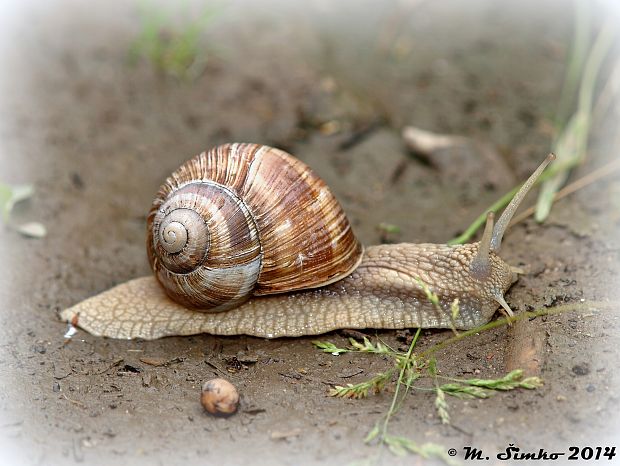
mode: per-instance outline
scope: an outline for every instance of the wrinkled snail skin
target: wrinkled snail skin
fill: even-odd
[[[78,325],[93,335],[127,339],[153,339],[166,336],[205,333],[220,335],[244,334],[268,338],[314,335],[342,328],[448,328],[453,325],[459,329],[473,328],[489,321],[499,306],[494,293],[504,293],[517,278],[500,256],[491,253],[491,275],[482,283],[471,277],[467,270],[478,249],[478,242],[460,246],[425,244],[380,245],[368,247],[358,268],[346,278],[322,288],[254,298],[229,311],[210,313],[192,311],[170,299],[153,277],[142,277],[120,285],[64,311],[61,318],[70,322],[77,314]],[[437,283],[432,290],[438,295],[440,311],[431,304],[416,280],[416,276],[425,283]],[[451,317],[451,305],[455,298],[459,299],[460,311],[453,323]]]
[[[481,242],[462,245],[415,244],[379,245],[364,249],[353,234],[346,215],[323,181],[300,161],[280,150],[256,144],[226,144],[194,157],[173,173],[160,188],[147,219],[147,252],[154,275],[128,281],[61,312],[62,319],[76,324],[94,335],[126,339],[153,339],[166,336],[206,333],[221,335],[245,334],[268,338],[314,335],[342,328],[473,328],[489,321],[499,306],[511,317],[512,313],[503,296],[517,278],[513,270],[498,254],[504,232],[521,201],[554,156],[550,154],[518,191],[495,225],[493,213],[489,212]],[[438,303],[431,303],[424,286],[438,297]],[[455,317],[451,307],[458,298],[459,310]]]

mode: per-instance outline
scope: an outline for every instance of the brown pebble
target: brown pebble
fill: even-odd
[[[201,403],[205,410],[210,413],[216,415],[230,415],[236,412],[239,401],[239,395],[237,389],[228,381],[220,378],[216,378],[205,382],[202,388],[201,399]]]

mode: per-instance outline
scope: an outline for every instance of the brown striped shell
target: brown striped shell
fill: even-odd
[[[303,163],[284,151],[258,144],[224,144],[191,159],[174,172],[159,189],[147,219],[147,250],[150,263],[156,277],[171,298],[189,307],[211,311],[228,310],[255,295],[265,295],[323,286],[345,277],[356,268],[362,257],[363,248],[356,238],[341,207],[324,182]]]

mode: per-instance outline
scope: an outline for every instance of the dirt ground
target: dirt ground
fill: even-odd
[[[217,144],[231,141],[267,143],[292,152],[312,167],[333,189],[365,245],[381,241],[377,225],[383,222],[401,227],[393,241],[444,242],[461,232],[487,206],[512,186],[494,186],[486,172],[466,179],[458,168],[450,175],[407,151],[399,132],[409,124],[433,131],[463,135],[494,145],[516,181],[525,178],[548,152],[552,117],[557,105],[572,32],[572,9],[570,1],[472,1],[218,2],[216,15],[205,28],[203,45],[208,59],[204,72],[190,82],[158,73],[145,59],[132,66],[127,55],[140,30],[141,16],[136,3],[66,0],[5,6],[0,25],[3,66],[0,78],[0,182],[34,184],[37,194],[14,213],[15,221],[38,220],[48,227],[45,239],[26,239],[7,228],[0,229],[0,383],[0,463],[9,465],[132,464],[345,464],[374,457],[378,449],[363,444],[364,436],[390,405],[390,391],[360,401],[327,397],[330,385],[360,382],[391,366],[388,359],[356,354],[334,356],[316,351],[309,338],[266,340],[242,336],[226,338],[207,335],[151,341],[118,341],[92,337],[80,331],[68,345],[62,340],[66,327],[56,312],[121,282],[149,273],[144,246],[145,216],[155,191],[167,175],[189,157]],[[534,319],[529,327],[544,334],[543,389],[502,393],[488,400],[449,400],[452,425],[441,425],[431,392],[412,392],[390,426],[392,433],[461,450],[466,444],[497,453],[513,443],[524,449],[566,451],[571,446],[617,446],[620,428],[618,387],[619,323],[617,312],[592,305],[588,310]],[[526,272],[506,296],[515,312],[566,303],[618,300],[620,261],[620,179],[609,177],[559,202],[543,226],[529,219],[512,228],[503,242],[502,257]],[[512,331],[502,327],[449,346],[437,355],[441,374],[457,377],[499,377],[505,373]],[[206,416],[198,402],[201,382],[224,374],[242,394],[240,412],[227,420]],[[579,177],[610,160],[618,150],[618,110],[610,107],[595,119],[588,162],[572,176]],[[451,336],[449,331],[423,331],[420,349]],[[419,464],[419,456],[397,459],[385,451],[378,464]],[[397,347],[404,347],[397,331],[367,331]],[[320,338],[346,346],[346,336],[336,331]],[[144,357],[171,361],[162,367],[143,363]],[[171,17],[183,25],[179,11]],[[191,2],[191,12],[204,7]]]

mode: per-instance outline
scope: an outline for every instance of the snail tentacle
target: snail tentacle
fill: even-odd
[[[531,175],[521,187],[504,210],[500,218],[495,225],[491,241],[491,251],[499,252],[503,236],[508,227],[510,221],[516,212],[522,201],[530,190],[535,184],[538,179],[547,166],[557,157],[551,152]]]
[[[473,277],[479,280],[484,280],[488,278],[491,271],[489,255],[491,248],[491,242],[493,230],[494,216],[494,212],[487,212],[486,223],[482,239],[481,239],[479,248],[470,266],[470,270]]]

